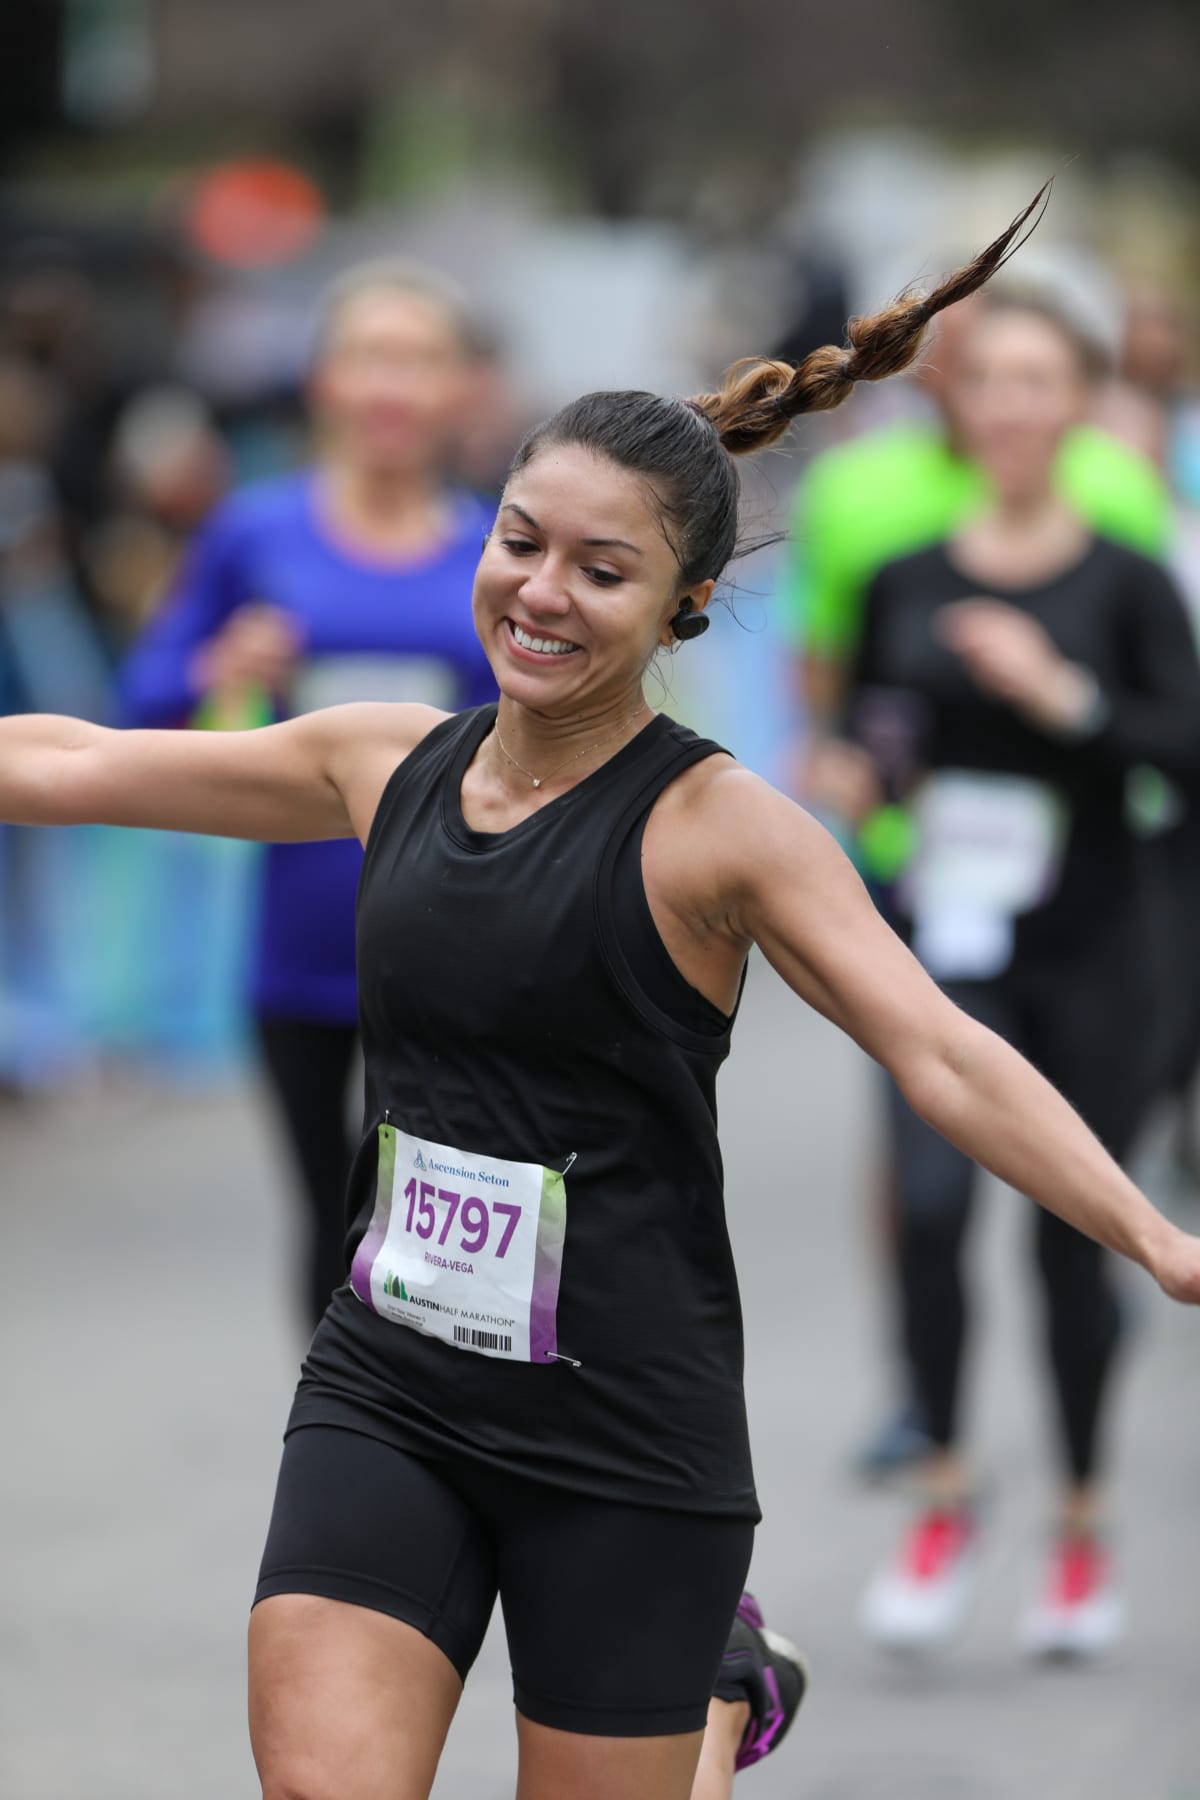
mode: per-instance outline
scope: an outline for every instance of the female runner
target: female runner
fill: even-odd
[[[124,723],[141,726],[177,725],[197,715],[216,723],[258,708],[279,719],[350,699],[423,701],[452,711],[495,697],[495,683],[470,619],[469,589],[487,514],[477,499],[448,485],[447,470],[472,390],[473,330],[453,290],[401,264],[382,261],[348,270],[327,299],[309,384],[319,454],[314,468],[242,489],[219,507],[201,534],[164,608],[122,671]],[[305,1200],[307,1232],[303,1293],[310,1329],[344,1275],[343,1190],[353,1151],[346,1093],[357,1041],[353,900],[362,856],[357,842],[273,845],[267,858],[252,991],[259,1045]]]
[[[455,718],[421,706],[352,704],[245,734],[115,733],[47,716],[0,722],[0,815],[27,822],[98,819],[294,841],[356,835],[367,846],[358,909],[359,980],[367,1070],[366,1131],[350,1180],[352,1266],[314,1338],[295,1403],[250,1632],[252,1738],[266,1800],[426,1800],[461,1688],[498,1592],[509,1639],[518,1716],[519,1800],[715,1800],[728,1795],[741,1742],[777,1728],[728,1661],[703,1735],[759,1517],[745,1431],[740,1316],[724,1218],[713,1100],[750,945],[756,942],[798,995],[838,1023],[891,1071],[918,1113],[1004,1179],[1150,1270],[1170,1295],[1200,1303],[1200,1246],[1153,1210],[1056,1091],[1000,1039],[956,1009],[879,917],[848,863],[819,825],[728,756],[647,707],[641,683],[658,648],[695,635],[737,538],[736,456],[778,440],[790,421],[912,361],[929,316],[987,279],[1012,243],[1017,226],[923,302],[908,298],[850,327],[848,349],[820,349],[798,367],[754,360],[690,403],[633,392],[587,395],[533,433],[518,454],[475,579],[474,615],[502,700]]]
[[[849,713],[870,740],[891,709],[889,762],[920,771],[912,802],[918,852],[893,894],[896,911],[917,956],[962,1008],[1016,1045],[1046,1073],[1117,1158],[1126,1157],[1154,1092],[1156,1007],[1146,979],[1156,921],[1144,907],[1142,852],[1126,821],[1126,777],[1139,765],[1152,765],[1194,790],[1200,780],[1200,669],[1182,596],[1159,564],[1093,531],[1054,479],[1064,440],[1088,413],[1099,354],[1063,314],[1035,294],[984,297],[962,343],[953,401],[968,455],[987,473],[992,498],[947,541],[885,565],[870,588]],[[868,1631],[892,1647],[934,1644],[961,1626],[974,1583],[978,1523],[957,1426],[969,1308],[961,1266],[976,1173],[969,1159],[921,1120],[893,1089],[891,1132],[899,1242],[898,1285],[911,1378],[935,1450],[924,1473],[927,1496],[896,1560],[871,1584],[864,1613]],[[1046,1307],[1046,1345],[1064,1488],[1043,1587],[1021,1623],[1022,1644],[1036,1654],[1099,1654],[1121,1634],[1124,1610],[1101,1525],[1097,1484],[1120,1319],[1105,1252],[1051,1212],[1036,1216],[1036,1260]]]

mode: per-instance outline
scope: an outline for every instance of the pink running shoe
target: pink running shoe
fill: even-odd
[[[974,1590],[977,1560],[978,1520],[972,1507],[932,1507],[921,1514],[907,1532],[896,1559],[876,1575],[867,1589],[861,1608],[861,1623],[868,1636],[884,1647],[901,1650],[925,1650],[945,1644],[963,1628]]]
[[[1094,1534],[1063,1531],[1053,1544],[1047,1564],[1042,1593],[1023,1618],[1019,1631],[1019,1645],[1027,1655],[1046,1658],[1094,1658],[1115,1647],[1125,1632],[1125,1606],[1115,1582],[1111,1552]]]

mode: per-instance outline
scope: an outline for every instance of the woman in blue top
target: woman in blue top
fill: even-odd
[[[187,724],[202,707],[209,723],[246,723],[247,715],[283,719],[349,699],[420,702],[451,711],[493,698],[495,681],[472,626],[469,594],[487,515],[479,501],[448,486],[445,470],[469,396],[474,346],[467,316],[452,291],[398,264],[375,263],[348,272],[329,297],[309,388],[319,449],[312,469],[246,488],[220,506],[200,535],[163,611],[133,652],[123,674],[124,717],[135,725]],[[357,1038],[353,901],[362,856],[358,844],[345,841],[272,846],[268,854],[252,997],[264,1059],[294,1153],[311,1219],[305,1304],[314,1323],[344,1274],[342,1198],[351,1152],[344,1096]]]

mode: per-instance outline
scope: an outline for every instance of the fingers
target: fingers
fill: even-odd
[[[210,646],[211,679],[214,686],[238,686],[262,684],[277,692],[287,686],[302,649],[301,636],[295,622],[279,609],[263,605],[251,605],[234,614]]]
[[[1041,627],[1025,613],[1007,603],[986,596],[977,596],[944,605],[934,614],[934,632],[940,641],[957,650],[977,643],[1042,641],[1046,637]]]
[[[858,824],[882,802],[882,791],[878,772],[872,758],[860,746],[840,740],[825,740],[813,750],[798,772],[798,785],[801,798],[811,806],[834,812],[853,824]]]

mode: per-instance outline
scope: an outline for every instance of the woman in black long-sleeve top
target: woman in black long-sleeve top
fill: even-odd
[[[899,921],[926,967],[965,1009],[1020,1048],[1057,1085],[1119,1159],[1127,1152],[1150,1096],[1151,999],[1146,974],[1140,850],[1126,823],[1126,777],[1144,763],[1192,787],[1200,774],[1200,668],[1181,598],[1160,566],[1091,532],[1056,495],[1050,475],[1059,441],[1085,405],[1092,356],[1068,323],[1038,301],[993,300],[976,323],[962,375],[961,413],[994,489],[989,508],[949,541],[886,566],[871,590],[850,715],[852,730],[879,757],[884,779],[909,791],[917,850],[894,895]],[[971,1593],[978,1522],[958,1441],[958,1404],[968,1313],[961,1266],[975,1167],[918,1119],[897,1093],[891,1110],[904,1342],[933,1443],[926,1502],[894,1562],[871,1583],[863,1613],[868,1631],[891,1645],[930,1644],[960,1625]],[[1101,1428],[1121,1323],[1104,1253],[1052,1214],[1041,1214],[1035,1234],[1066,1487],[1043,1591],[1022,1622],[1022,1643],[1033,1652],[1097,1653],[1120,1636],[1124,1612],[1098,1522],[1097,1477]]]

